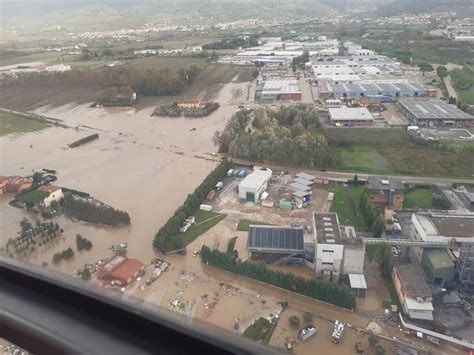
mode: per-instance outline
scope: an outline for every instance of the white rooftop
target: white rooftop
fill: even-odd
[[[356,108],[350,108],[343,106],[345,107],[331,108],[328,109],[331,120],[345,120],[349,121],[360,120],[373,120],[373,117],[369,111],[365,108],[358,107]]]
[[[269,181],[272,175],[272,171],[269,169],[265,169],[267,170],[255,170],[244,178],[244,179],[240,182],[239,187],[248,188],[254,188],[258,189],[261,186],[266,182]]]
[[[296,80],[267,80],[264,84],[262,91],[265,92],[272,92],[291,93],[300,92],[298,85]]]
[[[420,302],[414,298],[410,297],[406,297],[405,300],[408,309],[412,311],[433,311],[434,309],[432,304],[431,301],[422,301]]]
[[[367,289],[367,286],[365,278],[363,274],[349,274],[349,279],[351,288],[358,289]]]

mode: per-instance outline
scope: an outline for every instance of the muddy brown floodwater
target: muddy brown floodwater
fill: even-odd
[[[216,150],[211,139],[215,131],[223,128],[226,122],[237,109],[236,90],[246,91],[247,83],[229,83],[223,87],[216,99],[222,106],[208,117],[195,119],[152,117],[153,107],[137,111],[132,108],[89,108],[90,104],[78,105],[73,104],[57,107],[42,107],[35,112],[59,119],[72,128],[51,127],[42,131],[16,136],[5,136],[0,138],[0,175],[26,175],[43,168],[58,170],[58,185],[87,192],[115,208],[127,211],[131,217],[131,226],[118,229],[100,228],[70,221],[62,217],[57,221],[65,231],[65,241],[31,257],[29,261],[38,264],[45,262],[51,263],[51,255],[73,244],[72,238],[78,232],[95,244],[92,251],[78,255],[70,262],[64,262],[55,268],[68,273],[87,262],[91,262],[110,255],[109,247],[118,242],[129,242],[129,255],[148,263],[155,254],[151,246],[153,237],[158,229],[182,203],[187,196],[217,164],[217,158],[212,155]],[[1,246],[19,230],[18,222],[29,213],[9,206],[6,202],[14,196],[1,196],[0,216]],[[100,139],[71,150],[67,144],[93,133],[98,133]]]

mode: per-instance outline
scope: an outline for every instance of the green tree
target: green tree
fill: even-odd
[[[382,345],[378,344],[379,345],[376,345],[374,349],[375,351],[375,355],[385,355],[386,352],[384,347]]]
[[[300,324],[300,320],[298,316],[294,315],[293,315],[289,317],[289,324],[293,327],[298,327]]]
[[[88,268],[85,266],[82,272],[81,278],[85,281],[89,281],[91,278],[91,274]]]
[[[389,245],[387,243],[383,243],[385,244],[381,245],[377,252],[376,256],[376,260],[379,264],[384,275],[387,278],[391,277],[392,259],[392,252]]]
[[[379,341],[378,337],[374,336],[375,335],[370,335],[368,338],[369,345],[372,349],[373,348],[377,345]]]
[[[372,226],[372,230],[375,238],[380,238],[383,233],[385,227],[385,223],[384,219],[382,215],[378,215],[375,219],[373,224]]]
[[[309,323],[313,321],[313,316],[310,312],[306,312],[303,314],[303,318],[306,323]]]
[[[33,178],[33,184],[37,185],[42,182],[42,180],[43,174],[40,172],[35,172],[33,175],[32,180]]]
[[[353,185],[357,186],[359,181],[358,179],[358,175],[356,173],[353,178]]]
[[[437,74],[438,75],[440,79],[442,79],[447,76],[448,76],[448,71],[446,67],[444,66],[438,66],[436,70]]]
[[[255,69],[252,73],[252,78],[255,79],[257,78],[259,74],[259,70],[257,69]]]

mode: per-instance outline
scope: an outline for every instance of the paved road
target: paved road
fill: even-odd
[[[443,79],[447,89],[449,97],[450,96],[451,98],[451,96],[457,99],[457,93],[452,84],[452,81],[450,76],[448,75]]]
[[[275,171],[288,171],[292,173],[302,172],[303,171],[316,176],[316,177],[326,179],[342,180],[351,179],[354,177],[355,172],[349,172],[327,171],[323,172],[318,170],[311,170],[302,168],[298,168],[275,165],[275,164],[253,162],[247,160],[232,158],[235,163],[245,165],[263,165]],[[474,183],[474,175],[470,178],[466,179],[452,178],[426,177],[420,176],[409,176],[387,175],[389,177],[400,180],[405,183],[433,184],[450,185],[453,183]],[[367,174],[357,173],[360,180],[366,180],[370,176],[381,176],[381,174]]]

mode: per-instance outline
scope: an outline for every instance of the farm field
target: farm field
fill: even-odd
[[[340,152],[342,163],[341,169],[349,171],[356,171],[368,173],[389,172],[391,171],[391,167],[388,161],[375,149],[369,146],[358,145],[343,149]]]
[[[239,83],[249,81],[251,77],[252,68],[237,66],[207,63],[206,59],[200,58],[172,57],[147,57],[129,61],[127,65],[155,68],[168,68],[175,70],[188,67],[192,64],[198,65],[202,70],[191,85],[187,86],[178,96],[159,96],[143,97],[136,106],[139,110],[147,107],[165,104],[175,101],[184,101],[197,100],[210,101],[217,96],[222,86],[232,81]],[[42,90],[14,86],[3,89],[0,93],[0,101],[2,106],[21,111],[28,111],[45,105],[59,106],[74,102],[81,103],[94,102],[100,94],[102,88],[95,84],[86,84],[76,85],[72,82],[70,85],[52,86],[46,87]],[[85,67],[93,62],[78,62]],[[242,97],[247,94],[242,91],[236,94]]]
[[[19,116],[4,112],[0,112],[0,136],[12,134],[18,134],[36,131],[44,129],[48,127],[47,123],[37,121],[29,119]]]

